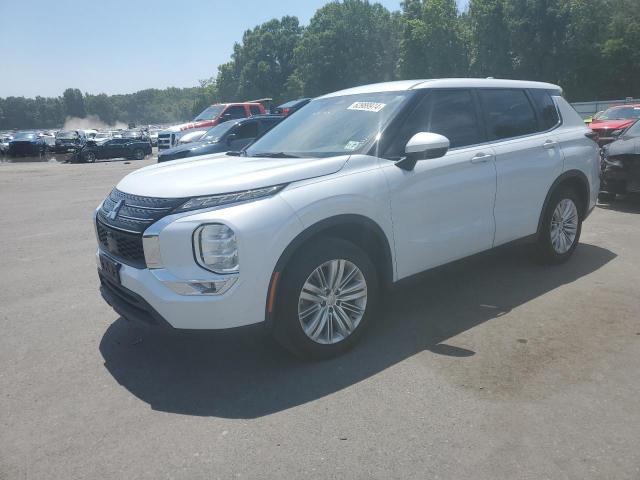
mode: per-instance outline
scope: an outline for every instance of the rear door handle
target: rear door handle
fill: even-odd
[[[555,148],[558,144],[556,141],[552,140],[546,140],[543,145],[543,148],[547,149],[551,149]]]
[[[471,159],[471,163],[485,163],[489,161],[494,156],[491,154],[489,154],[481,152],[474,155]]]

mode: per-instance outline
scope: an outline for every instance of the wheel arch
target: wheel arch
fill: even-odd
[[[582,203],[580,212],[583,220],[586,217],[589,206],[590,190],[589,182],[585,173],[579,170],[572,169],[562,173],[551,185],[545,198],[539,218],[537,230],[537,235],[541,230],[544,213],[547,208],[552,195],[560,186],[569,186],[575,189],[580,196]]]
[[[302,246],[321,237],[334,237],[346,240],[361,248],[369,257],[377,271],[380,285],[384,288],[391,284],[393,280],[393,260],[390,241],[384,231],[377,222],[366,216],[355,214],[342,214],[324,219],[308,227],[296,236],[283,251],[274,267],[267,291],[265,314],[265,321],[268,327],[272,325],[275,312],[275,300],[280,276],[285,270],[290,261]]]

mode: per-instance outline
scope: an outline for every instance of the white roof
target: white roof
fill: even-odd
[[[351,88],[327,94],[318,98],[325,98],[365,93],[384,92],[403,91],[427,88],[516,88],[539,89],[552,89],[557,90],[561,88],[556,85],[548,83],[529,81],[498,79],[472,78],[449,78],[445,79],[423,79],[395,81],[365,85]]]

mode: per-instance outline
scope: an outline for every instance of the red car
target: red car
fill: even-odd
[[[589,126],[597,135],[598,142],[601,146],[613,142],[619,134],[632,124],[636,122],[640,117],[640,104],[632,104],[628,105],[621,105],[609,108],[592,121]]]
[[[264,106],[256,102],[242,102],[238,103],[225,103],[215,104],[208,107],[202,112],[191,122],[175,125],[168,128],[158,134],[158,149],[163,150],[175,147],[182,136],[190,132],[201,130],[205,131],[221,123],[231,120],[244,118],[256,115],[262,115],[266,113]]]

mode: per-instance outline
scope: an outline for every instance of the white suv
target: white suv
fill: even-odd
[[[264,322],[280,342],[300,356],[323,358],[341,353],[361,336],[374,312],[381,288],[420,272],[528,236],[536,241],[541,257],[550,264],[568,260],[579,241],[582,222],[594,207],[599,187],[599,151],[582,119],[562,97],[560,87],[543,83],[486,79],[448,79],[389,82],[349,89],[315,99],[241,152],[211,155],[150,166],[127,175],[96,210],[95,225],[99,243],[97,255],[102,295],[124,318],[181,329],[222,329]]]

